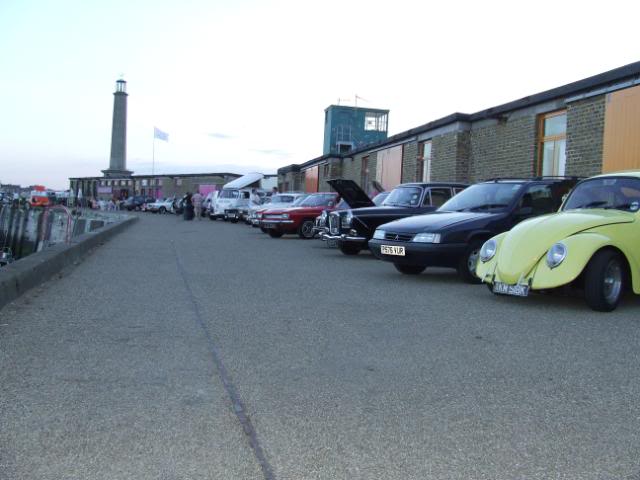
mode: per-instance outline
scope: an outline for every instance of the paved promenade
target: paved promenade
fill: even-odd
[[[366,254],[348,258],[318,242],[291,238],[273,239],[248,226],[206,221],[185,222],[172,215],[141,214],[139,222],[95,251],[77,267],[0,310],[0,479],[7,479],[289,479],[640,479],[640,300],[631,297],[612,315],[588,311],[580,299],[536,296],[528,299],[495,298],[482,286],[461,285],[452,271],[433,269],[417,277],[401,276],[390,266]]]

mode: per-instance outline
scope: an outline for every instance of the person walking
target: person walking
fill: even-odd
[[[202,218],[201,212],[202,214],[203,196],[198,192],[197,192],[193,194],[191,198],[193,205],[194,210],[194,214],[198,220],[199,220],[203,219]]]
[[[184,209],[183,214],[184,221],[185,220],[193,220],[194,210],[194,208],[192,200],[192,194],[188,191],[184,197],[183,202]]]

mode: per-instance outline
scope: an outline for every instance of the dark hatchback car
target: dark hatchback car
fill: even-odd
[[[407,274],[419,274],[429,266],[456,268],[460,276],[469,283],[480,283],[475,273],[480,247],[488,238],[510,229],[519,222],[532,217],[557,211],[565,194],[577,183],[578,178],[562,178],[541,177],[533,179],[499,179],[482,182],[471,186],[444,204],[435,212],[380,225],[369,244],[371,250],[378,259],[392,262],[398,271]]]
[[[399,185],[391,191],[380,206],[376,206],[360,187],[351,180],[336,179],[327,181],[352,207],[352,209],[333,212],[329,214],[329,233],[324,236],[327,241],[335,241],[342,252],[348,255],[354,255],[366,248],[376,229],[379,225],[407,217],[427,213],[433,211],[459,192],[465,189],[467,185],[460,183],[408,183]]]

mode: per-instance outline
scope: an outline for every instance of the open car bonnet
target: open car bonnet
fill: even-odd
[[[352,180],[337,179],[327,181],[332,188],[338,192],[341,197],[345,200],[352,209],[357,208],[376,206],[373,202],[357,183]]]
[[[506,235],[498,249],[497,256],[498,269],[501,279],[509,283],[516,283],[521,275],[528,274],[553,244],[575,234],[598,227],[606,225],[634,222],[635,218],[634,214],[613,210],[572,210],[533,218],[516,226]]]

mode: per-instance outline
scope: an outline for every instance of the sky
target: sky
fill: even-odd
[[[389,109],[389,135],[398,133],[455,112],[472,113],[640,60],[640,43],[637,38],[638,2],[595,2],[459,0],[455,2],[348,0],[313,2],[282,0],[81,1],[59,0],[0,0],[0,183],[42,184],[55,189],[68,188],[68,177],[96,176],[109,165],[114,82],[125,78],[128,92],[127,167],[137,174],[160,173],[276,171],[278,167],[306,161],[322,154],[324,108],[339,101],[352,106],[357,94],[358,106]],[[153,141],[154,125],[169,134],[169,142]]]

